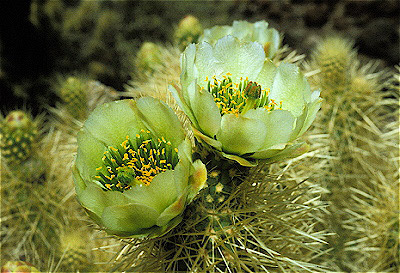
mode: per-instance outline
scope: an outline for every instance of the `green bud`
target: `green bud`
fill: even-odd
[[[182,51],[188,44],[193,43],[197,43],[199,38],[203,31],[202,25],[201,24],[199,20],[195,17],[191,15],[188,15],[182,19],[179,23],[178,27],[176,29],[174,34],[175,38],[175,41],[181,49]]]
[[[150,42],[144,42],[138,52],[136,58],[136,68],[139,74],[152,74],[161,64],[162,66],[161,56],[161,52],[160,48],[157,44]]]
[[[9,164],[16,165],[26,160],[31,156],[34,144],[35,144],[38,132],[36,125],[28,114],[22,111],[18,110],[9,113],[4,120],[1,130],[0,146],[2,154]]]

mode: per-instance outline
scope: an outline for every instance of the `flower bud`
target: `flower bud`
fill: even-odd
[[[174,36],[175,36],[175,40],[179,47],[180,47],[182,51],[188,44],[193,43],[197,43],[198,40],[203,31],[202,25],[201,24],[197,18],[191,15],[188,15],[182,19],[179,23],[178,27],[176,28]]]
[[[4,120],[2,125],[1,131],[0,146],[2,154],[7,161],[11,164],[16,165],[29,158],[32,153],[33,148],[38,132],[36,125],[28,114],[21,110],[17,110],[9,113]]]

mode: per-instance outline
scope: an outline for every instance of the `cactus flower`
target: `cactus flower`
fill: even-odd
[[[73,170],[73,174],[77,196],[80,203],[92,219],[106,230],[110,234],[122,237],[152,236],[160,236],[178,224],[181,220],[181,214],[187,205],[204,185],[207,175],[204,164],[199,160],[192,162],[191,145],[189,139],[185,138],[184,131],[177,117],[172,110],[161,101],[148,97],[144,97],[137,100],[123,100],[104,104],[96,108],[88,118],[78,135],[78,150]]]
[[[281,38],[279,32],[273,28],[268,28],[268,23],[265,21],[259,21],[254,23],[250,23],[246,21],[234,21],[232,26],[215,26],[209,29],[205,29],[203,36],[200,37],[199,41],[201,42],[205,41],[212,45],[214,45],[221,38],[228,35],[232,35],[240,40],[250,42],[257,42],[261,44],[264,48],[265,53],[267,58],[273,58],[280,46],[281,42]]]
[[[189,45],[181,56],[181,87],[175,86],[169,86],[170,90],[179,104],[191,121],[196,137],[219,151],[224,157],[235,160],[244,166],[253,166],[258,159],[273,161],[290,156],[297,156],[299,152],[304,152],[304,146],[292,142],[305,132],[314,120],[321,103],[318,91],[312,92],[306,79],[295,65],[283,63],[277,68],[272,62],[265,58],[265,53],[261,44],[254,42],[243,42],[229,35],[222,38],[213,46],[205,42]]]

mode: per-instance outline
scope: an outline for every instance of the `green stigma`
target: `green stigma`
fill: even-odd
[[[215,103],[216,103],[220,111],[221,115],[228,114],[235,114],[237,117],[239,113],[244,113],[251,109],[263,107],[270,111],[282,108],[282,101],[279,106],[274,100],[268,98],[269,90],[262,89],[260,85],[255,82],[241,78],[239,83],[234,83],[231,78],[229,72],[226,77],[224,75],[222,80],[216,79],[215,75],[210,82],[206,77],[207,86],[207,90],[213,95]]]
[[[173,147],[170,141],[167,141],[164,137],[156,138],[152,135],[150,131],[141,129],[140,134],[136,134],[135,140],[126,135],[126,140],[121,143],[117,148],[110,146],[106,150],[102,159],[103,165],[96,168],[97,172],[95,180],[99,182],[105,191],[109,190],[122,192],[129,189],[133,186],[138,185],[149,185],[156,175],[165,171],[174,169],[179,160],[178,157],[178,149]]]

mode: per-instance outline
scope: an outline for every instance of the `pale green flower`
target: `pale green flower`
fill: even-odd
[[[177,117],[172,110],[161,101],[148,97],[144,97],[136,101],[132,100],[124,100],[104,104],[96,108],[89,117],[78,135],[78,149],[73,172],[77,196],[79,201],[91,217],[110,234],[126,237],[145,235],[158,236],[168,231],[181,221],[181,215],[185,207],[203,186],[207,176],[204,164],[198,160],[193,163],[191,158],[192,154],[190,141],[185,137],[183,129]]]
[[[212,45],[214,45],[221,38],[228,35],[232,35],[240,40],[248,42],[257,42],[263,45],[265,53],[267,58],[273,58],[280,46],[281,42],[281,38],[279,32],[273,28],[268,28],[268,23],[265,21],[259,21],[255,23],[250,23],[246,21],[234,21],[232,26],[215,26],[209,29],[205,29],[203,34],[198,41],[202,42],[205,41]]]
[[[243,42],[229,35],[219,40],[214,47],[205,42],[196,45],[192,44],[187,47],[181,58],[181,88],[169,86],[178,103],[190,119],[196,136],[215,148],[224,156],[237,161],[243,165],[253,166],[256,160],[261,159],[276,160],[299,152],[303,146],[296,145],[292,142],[305,132],[314,120],[321,103],[318,91],[311,92],[310,87],[306,79],[295,65],[283,63],[277,68],[271,61],[266,59],[262,45],[255,42]]]

